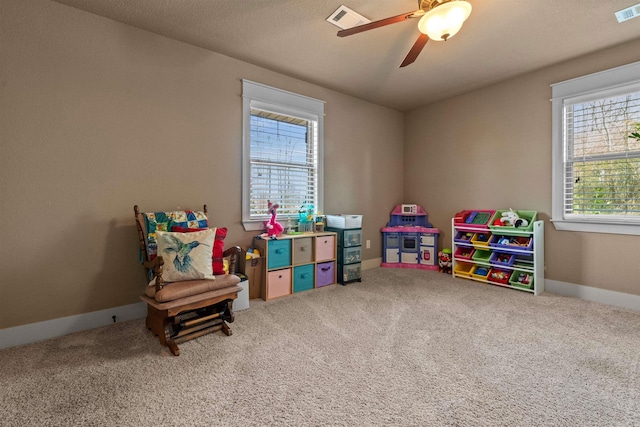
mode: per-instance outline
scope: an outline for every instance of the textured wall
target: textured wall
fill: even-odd
[[[430,220],[444,230],[442,244],[451,247],[450,221],[453,214],[464,209],[500,209],[511,208],[538,211],[540,219],[549,220],[551,215],[551,84],[640,60],[640,40],[618,47],[575,59],[473,92],[411,111],[405,116],[405,199],[422,204],[431,214]],[[550,222],[546,221],[545,250],[546,278],[554,280],[640,295],[640,269],[638,259],[639,236],[634,236],[556,231]]]
[[[207,202],[213,224],[229,227],[228,244],[251,245],[252,236],[241,227],[241,79],[248,79],[326,101],[325,142],[326,163],[325,213],[360,213],[365,215],[365,239],[372,239],[372,248],[364,252],[365,259],[381,257],[379,228],[386,223],[390,209],[402,200],[402,169],[403,115],[398,111],[384,108],[239,61],[46,0],[6,0],[0,5],[0,117],[1,123],[0,208],[5,218],[0,223],[2,288],[0,329],[134,303],[144,288],[143,272],[137,261],[137,239],[132,209],[136,203],[144,210],[199,208]]]

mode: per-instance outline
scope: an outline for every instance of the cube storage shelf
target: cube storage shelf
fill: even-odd
[[[452,272],[453,276],[529,292],[538,295],[544,291],[545,280],[544,275],[544,222],[536,219],[536,213],[532,211],[516,211],[532,219],[527,227],[521,228],[493,225],[493,221],[501,216],[501,211],[476,211],[482,214],[475,216],[481,221],[465,222],[466,214],[475,211],[463,211],[465,215],[457,215],[452,221],[452,241],[453,249]]]
[[[282,234],[276,239],[264,239],[257,237],[253,239],[253,246],[263,254],[260,297],[265,300],[269,300],[287,296],[293,293],[309,290],[336,283],[336,253],[337,235],[333,232],[322,232],[293,235]]]
[[[337,282],[343,285],[356,281],[361,282],[362,234],[361,228],[342,228],[326,227],[325,230],[337,233],[337,247],[338,251],[337,262]]]

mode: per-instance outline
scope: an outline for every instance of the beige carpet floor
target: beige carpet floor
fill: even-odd
[[[145,328],[143,320],[120,323],[55,339],[0,351],[0,426],[510,426],[640,426],[640,313],[624,309],[546,293],[538,297],[522,292],[453,278],[438,272],[380,268],[364,271],[363,282],[305,292],[278,301],[252,301],[250,310],[237,313],[231,338],[218,332],[181,345],[182,356],[172,357]]]

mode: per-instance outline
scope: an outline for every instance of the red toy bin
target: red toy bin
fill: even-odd
[[[497,264],[507,266],[512,266],[515,260],[515,254],[503,253],[496,251],[494,252],[493,252],[490,258],[490,262],[493,264]]]
[[[495,210],[465,210],[455,214],[454,219],[454,226],[476,229],[488,229],[492,218],[495,214]]]
[[[457,259],[470,260],[475,250],[474,248],[466,247],[458,247],[454,253],[454,257]]]
[[[494,267],[490,270],[488,280],[491,282],[502,284],[508,284],[509,280],[511,276],[512,272],[511,270],[505,270],[498,268]]]

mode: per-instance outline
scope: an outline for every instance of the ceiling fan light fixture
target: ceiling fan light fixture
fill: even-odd
[[[441,3],[434,7],[422,16],[418,24],[418,28],[420,32],[427,35],[431,40],[438,41],[445,41],[455,35],[461,28],[464,22],[470,15],[472,8],[471,4],[463,0],[452,0],[445,3]]]

